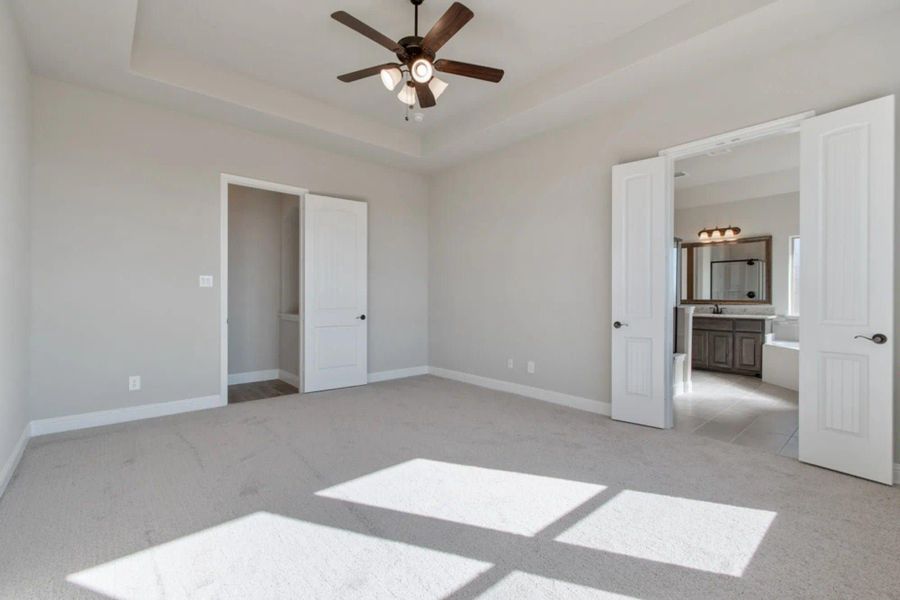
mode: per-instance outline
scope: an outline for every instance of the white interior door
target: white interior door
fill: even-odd
[[[673,235],[673,192],[668,158],[659,157],[613,167],[612,224],[612,348],[611,398],[613,419],[663,428],[672,427],[670,372],[673,359],[672,306],[671,299],[674,293],[674,272],[671,267]]]
[[[801,258],[800,352],[799,457],[802,461],[888,484],[892,483],[894,347],[894,151],[894,97],[890,96],[806,120],[802,125],[800,213],[802,253]]]
[[[367,203],[307,194],[305,201],[304,240],[304,391],[309,392],[367,384]]]

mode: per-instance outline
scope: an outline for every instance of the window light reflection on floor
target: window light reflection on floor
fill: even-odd
[[[68,576],[66,580],[83,588],[120,600],[141,600],[203,598],[234,600],[286,598],[380,598],[428,600],[445,598],[490,568],[490,563],[263,512],[258,512]]]
[[[605,486],[556,478],[425,459],[414,459],[317,492],[319,496],[506,532],[528,536],[533,535],[605,489]]]
[[[610,499],[586,517],[557,537],[557,541],[589,548],[726,575],[741,576],[749,563],[775,517],[776,512],[718,503],[626,490]]]

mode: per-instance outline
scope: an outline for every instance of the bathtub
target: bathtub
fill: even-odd
[[[790,340],[774,340],[769,340],[764,344],[762,356],[763,360],[762,381],[797,391],[799,387],[799,342]]]

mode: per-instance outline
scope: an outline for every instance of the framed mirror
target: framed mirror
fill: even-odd
[[[679,255],[681,279],[681,304],[772,304],[771,278],[772,236],[755,237],[723,241],[682,243]]]

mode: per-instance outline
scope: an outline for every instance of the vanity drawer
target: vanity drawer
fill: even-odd
[[[734,319],[734,330],[738,332],[745,332],[762,333],[765,328],[765,323],[763,320],[747,319]]]
[[[693,328],[696,329],[716,331],[732,331],[733,323],[733,319],[713,318],[696,317],[696,315],[693,320]]]

